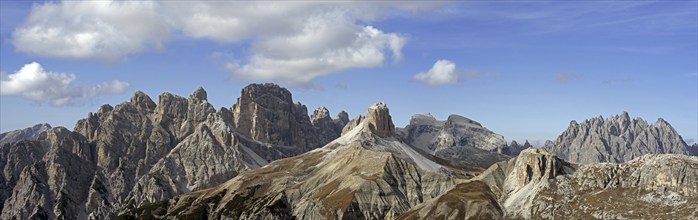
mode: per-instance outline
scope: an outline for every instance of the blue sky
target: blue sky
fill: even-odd
[[[200,85],[208,91],[210,101],[216,108],[232,106],[242,87],[253,82],[276,82],[292,91],[295,100],[307,105],[310,111],[324,105],[334,114],[344,109],[353,117],[364,113],[369,105],[379,101],[387,102],[396,125],[403,127],[414,113],[430,113],[440,120],[453,113],[466,116],[511,140],[540,142],[556,138],[573,119],[579,121],[601,115],[606,117],[628,111],[631,117],[641,117],[653,124],[659,116],[669,121],[688,142],[698,139],[698,1],[599,1],[589,2],[503,1],[378,3],[324,2],[248,2],[240,3],[168,1],[164,2],[42,2],[2,1],[0,6],[0,69],[3,74],[0,101],[0,128],[3,132],[44,122],[72,129],[76,121],[106,102],[113,105],[126,101],[135,90],[144,91],[155,100],[160,93],[169,92],[186,97]]]

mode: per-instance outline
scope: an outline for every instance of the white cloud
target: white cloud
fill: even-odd
[[[30,14],[23,24],[13,32],[12,43],[18,51],[41,56],[80,59],[96,59],[106,61],[113,61],[121,58],[125,55],[143,51],[150,48],[160,48],[163,40],[169,36],[170,32],[169,27],[156,11],[157,4],[153,2],[135,1],[63,1],[58,3],[50,2],[34,5]]]
[[[103,82],[95,86],[89,87],[81,87],[73,83],[76,78],[75,74],[49,72],[43,69],[39,63],[34,62],[25,65],[16,73],[8,75],[4,73],[0,75],[0,95],[5,96],[18,96],[38,102],[49,102],[55,106],[59,106],[81,104],[90,99],[99,96],[122,93],[129,87],[129,83],[116,80],[109,82]]]
[[[420,82],[424,83],[428,85],[441,85],[454,84],[459,82],[460,76],[456,69],[456,64],[448,60],[443,59],[435,62],[431,69],[426,72],[421,72],[415,75],[414,79]]]
[[[235,77],[250,80],[263,80],[283,82],[295,85],[306,85],[318,77],[354,68],[368,68],[380,66],[387,60],[401,60],[402,49],[408,39],[399,33],[386,33],[377,28],[366,24],[396,11],[412,12],[433,9],[442,3],[356,2],[226,2],[207,1],[197,2],[165,1],[159,2],[65,1],[58,3],[44,3],[35,6],[26,22],[13,33],[12,41],[18,51],[49,57],[113,60],[152,48],[158,48],[175,30],[187,37],[212,40],[226,44],[242,43],[250,45],[243,57],[237,57],[224,65]]]
[[[255,2],[235,3],[219,2],[177,3],[166,3],[168,14],[179,15],[171,20],[188,35],[195,38],[205,38],[223,42],[235,42],[245,39],[253,39],[249,53],[242,59],[231,59],[223,65],[237,78],[249,80],[276,81],[302,87],[314,87],[311,81],[318,77],[354,68],[368,68],[380,66],[388,59],[397,60],[401,59],[401,51],[406,42],[406,38],[396,33],[385,33],[375,27],[356,24],[360,20],[368,21],[375,19],[393,5],[381,4],[349,4],[333,2],[310,3],[306,2]],[[417,10],[410,8],[404,10]]]

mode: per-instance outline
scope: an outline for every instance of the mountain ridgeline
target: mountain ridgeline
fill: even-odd
[[[681,137],[668,122],[661,118],[651,125],[641,118],[631,119],[626,111],[621,114],[605,119],[601,116],[586,120],[581,123],[572,120],[569,126],[554,142],[550,141],[546,142],[543,148],[561,158],[572,162],[585,164],[589,163],[606,162],[618,163],[628,161],[646,154],[674,154],[697,155],[694,147],[688,146]]]
[[[5,132],[0,134],[0,146],[24,140],[37,140],[40,134],[51,128],[50,124],[45,123],[43,124],[37,124],[31,127],[12,131]]]
[[[111,219],[121,211],[170,198],[177,195],[214,186],[233,178],[242,171],[261,167],[273,160],[298,155],[324,145],[340,136],[337,127],[342,127],[347,120],[346,112],[334,119],[330,118],[326,110],[313,116],[315,123],[311,122],[304,104],[294,103],[289,91],[274,84],[253,84],[242,89],[240,97],[231,109],[221,108],[217,112],[207,100],[207,93],[201,87],[187,98],[167,93],[160,95],[157,103],[144,93],[136,92],[129,101],[115,106],[104,105],[95,113],[89,113],[88,117],[77,122],[73,132],[61,127],[51,129],[41,134],[37,141],[23,141],[4,146],[0,155],[0,165],[4,171],[0,179],[0,205],[3,219],[52,218],[81,219]],[[324,131],[325,126],[332,126],[332,131]]]
[[[415,114],[405,128],[395,128],[388,106],[381,102],[368,107],[365,116],[359,115],[350,120],[349,114],[343,111],[332,117],[327,107],[318,107],[309,116],[307,107],[294,101],[289,90],[274,84],[252,84],[245,87],[232,107],[216,109],[207,101],[207,93],[200,87],[187,98],[168,93],[161,94],[156,102],[142,92],[136,92],[129,101],[113,106],[105,105],[77,122],[73,131],[60,127],[51,128],[46,125],[0,134],[5,144],[0,145],[0,219],[366,219],[592,219],[625,218],[680,219],[698,216],[698,156],[698,145],[687,145],[669,123],[661,119],[652,125],[639,118],[632,119],[625,113],[605,119],[595,118],[579,123],[574,122],[554,141],[549,141],[541,148],[533,148],[527,141],[522,145],[514,141],[507,146],[504,137],[463,116],[451,115],[440,121],[428,114]]]
[[[471,169],[477,176],[452,175],[465,167],[457,167],[417,147],[412,146],[396,132],[385,104],[377,103],[369,108],[367,117],[358,117],[359,122],[339,138],[322,147],[299,156],[277,160],[259,169],[243,173],[221,185],[204,190],[185,194],[174,198],[134,209],[120,216],[129,219],[171,218],[236,219],[486,219],[625,218],[684,218],[698,215],[698,157],[667,154],[645,155],[621,164],[595,164],[577,165],[561,159],[543,149],[530,148],[522,150],[517,157],[495,163],[486,170]]]

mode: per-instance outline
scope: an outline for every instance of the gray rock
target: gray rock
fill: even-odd
[[[1,218],[6,219],[52,218],[61,219],[87,219],[87,214],[84,207],[89,189],[83,186],[89,186],[93,178],[96,168],[94,158],[93,148],[83,136],[77,133],[69,131],[62,127],[56,127],[48,130],[42,134],[37,141],[26,141],[13,143],[6,152],[4,148],[0,162],[5,172],[3,176],[4,181],[1,188],[5,189],[0,198],[3,202]]]
[[[505,213],[504,218],[546,219],[627,218],[633,219],[640,218],[662,219],[685,218],[695,215],[698,202],[698,157],[672,154],[655,154],[645,155],[627,162],[619,164],[608,163],[577,165],[568,163],[541,149],[525,149],[517,158],[497,163],[472,180],[485,182],[494,194]]]
[[[237,102],[232,108],[234,119],[235,130],[244,136],[249,137],[256,141],[282,146],[295,146],[295,153],[302,153],[320,147],[325,143],[315,134],[316,130],[311,123],[305,106],[299,103],[294,103],[290,92],[286,89],[282,88],[275,84],[267,83],[265,84],[252,84],[242,89],[241,95]]]
[[[682,154],[691,155],[690,149],[679,135],[668,122],[660,118],[652,125],[640,118],[631,119],[626,111],[619,115],[613,116],[606,120],[602,117],[586,120],[580,124],[575,121],[571,122],[567,130],[560,135],[554,142],[546,142],[543,148],[563,159],[573,162],[583,164],[601,162],[611,162],[618,163],[631,160],[645,154]]]
[[[418,114],[411,117],[410,122],[400,133],[406,140],[411,145],[422,151],[446,160],[453,161],[462,161],[485,168],[499,161],[505,160],[511,158],[507,155],[501,153],[505,149],[506,143],[503,137],[483,127],[477,122],[458,115],[450,115],[447,120],[443,121],[437,120],[429,114]]]
[[[433,199],[414,207],[404,214],[400,215],[398,219],[488,219],[503,219],[504,214],[496,199],[495,195],[491,191],[487,185],[480,181],[472,181],[456,185],[455,188]]]
[[[354,129],[356,127],[365,119],[365,117],[361,115],[358,115],[357,117],[351,120],[343,127],[341,136],[342,135],[343,135]]]
[[[88,117],[77,122],[73,133],[64,128],[55,128],[41,134],[37,141],[22,141],[0,148],[0,167],[3,171],[0,180],[0,205],[2,212],[0,219],[19,218],[112,219],[117,214],[141,205],[168,199],[181,194],[214,186],[233,178],[243,171],[263,166],[271,161],[304,153],[329,142],[332,137],[321,140],[314,135],[326,131],[335,135],[336,125],[330,118],[326,127],[320,128],[313,127],[304,105],[293,102],[287,90],[271,84],[255,85],[244,88],[235,112],[225,108],[216,111],[208,101],[206,92],[201,87],[187,98],[168,93],[161,94],[156,105],[145,93],[136,92],[129,101],[115,106],[102,105],[96,113],[89,113]]]
[[[149,218],[182,218],[204,216],[214,219],[288,219],[292,218],[305,219],[394,219],[412,207],[446,192],[455,185],[455,180],[442,171],[439,165],[414,151],[391,133],[394,129],[389,112],[384,104],[380,103],[369,108],[368,117],[342,136],[321,148],[295,157],[278,160],[258,169],[243,173],[223,184],[206,190],[188,193],[172,199],[143,207],[124,214],[122,217]]]
[[[337,125],[329,115],[329,111],[323,106],[316,109],[310,118],[310,121],[316,131],[315,134],[319,138],[322,143],[328,143],[333,140],[337,138],[341,135],[341,131],[337,133]]]
[[[383,138],[395,135],[395,127],[392,121],[392,119],[389,113],[389,110],[385,104],[380,102],[369,107],[366,119],[363,123],[366,128],[378,136]]]
[[[37,124],[31,127],[27,128],[10,131],[4,133],[0,133],[0,147],[6,144],[11,143],[17,142],[23,140],[37,140],[40,134],[45,131],[51,128],[50,124],[45,123],[43,124]]]
[[[349,119],[348,113],[344,111],[341,111],[336,117],[332,119],[335,126],[335,133],[339,134],[341,136],[342,131],[344,127],[348,124],[350,120]]]

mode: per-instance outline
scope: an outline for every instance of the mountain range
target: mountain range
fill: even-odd
[[[276,84],[250,84],[242,89],[240,96],[230,108],[215,109],[207,100],[207,93],[200,87],[187,98],[167,93],[160,94],[157,104],[143,92],[136,92],[129,101],[113,106],[105,105],[77,122],[73,131],[61,127],[49,128],[42,126],[22,132],[2,133],[0,137],[13,137],[0,150],[0,219],[149,219],[153,218],[198,219],[412,219],[435,218],[455,219],[624,218],[685,218],[698,216],[698,159],[698,146],[686,144],[670,124],[662,119],[651,125],[639,118],[630,119],[627,113],[604,120],[600,117],[579,123],[575,122],[553,142],[549,141],[541,148],[533,148],[530,144],[506,143],[504,137],[463,116],[453,115],[442,121],[428,114],[415,114],[405,128],[395,127],[387,105],[380,102],[369,107],[365,115],[349,120],[349,114],[343,111],[333,118],[326,107],[317,107],[310,116],[306,106],[294,101],[289,91]]]

